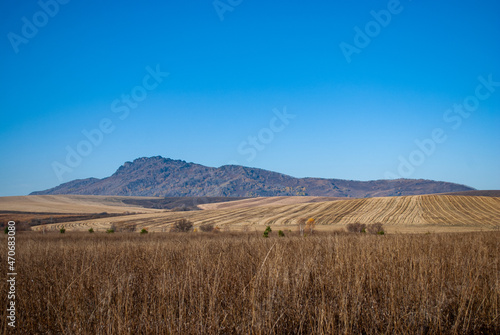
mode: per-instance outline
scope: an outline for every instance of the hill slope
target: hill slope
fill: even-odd
[[[356,181],[333,179],[307,178],[296,178],[286,175],[261,169],[232,165],[214,168],[178,160],[167,159],[159,157],[141,158],[124,164],[110,177],[99,179],[92,178],[72,181],[45,191],[33,192],[32,195],[74,194],[87,195],[148,196],[176,197],[183,196],[196,196],[200,197],[209,196],[253,197],[260,196],[307,196],[352,197],[358,198],[371,197],[415,195],[450,192],[456,192],[473,190],[469,187],[451,183],[422,180],[400,179],[396,180]]]
[[[84,214],[106,212],[111,213],[136,212],[145,213],[158,211],[157,210],[124,203],[123,200],[133,200],[125,197],[94,196],[78,195],[43,195],[41,196],[22,196],[0,197],[0,212],[23,212],[34,213],[38,212],[45,213],[75,213]],[[150,199],[154,200],[158,198],[138,198],[142,200]]]

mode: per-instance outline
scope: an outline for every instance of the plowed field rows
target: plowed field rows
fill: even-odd
[[[288,205],[267,205],[255,207],[207,210],[190,212],[177,212],[142,214],[123,217],[109,218],[87,221],[80,221],[63,224],[51,225],[55,228],[63,226],[69,230],[87,230],[91,227],[98,230],[107,229],[112,223],[118,227],[135,225],[139,228],[147,228],[151,231],[165,231],[177,220],[185,218],[193,222],[195,227],[202,224],[210,223],[221,227],[239,225],[247,226],[262,225],[296,225],[301,218],[315,218],[317,225],[343,225],[356,222],[368,224],[378,222],[388,225],[421,225],[462,226],[496,228],[500,228],[500,198],[491,197],[438,195],[425,195],[421,196],[394,197],[344,200]]]

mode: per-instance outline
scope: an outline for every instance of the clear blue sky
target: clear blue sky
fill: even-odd
[[[110,176],[122,163],[139,157],[160,155],[216,167],[230,163],[267,169],[299,177],[317,177],[367,180],[402,177],[432,179],[460,183],[479,189],[500,189],[500,5],[498,1],[329,1],[286,1],[228,0],[214,1],[63,1],[41,0],[42,5],[34,1],[3,0],[0,6],[0,144],[0,196],[23,195],[75,179]],[[81,157],[67,159],[68,150],[73,150]],[[82,132],[92,133],[93,144]]]

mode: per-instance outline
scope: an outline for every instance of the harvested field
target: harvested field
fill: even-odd
[[[340,200],[345,200],[349,198],[329,197],[301,196],[278,196],[276,197],[260,197],[222,203],[205,204],[197,206],[203,209],[207,210],[220,209],[233,209],[242,208],[257,207],[268,206],[289,205],[307,203],[322,202]]]
[[[22,196],[0,197],[0,211],[32,212],[53,213],[63,213],[72,214],[76,213],[83,214],[91,214],[104,212],[113,213],[135,212],[140,213],[156,212],[159,210],[143,208],[139,206],[127,205],[122,202],[126,199],[151,199],[155,200],[159,198],[131,197],[103,196],[70,195],[34,195],[30,196]]]
[[[500,330],[500,292],[499,287],[500,255],[500,232],[453,234],[408,235],[314,234],[303,238],[289,234],[280,238],[274,231],[268,239],[256,234],[213,233],[193,234],[121,234],[57,233],[42,234],[28,232],[17,235],[16,264],[20,272],[17,278],[17,334],[295,334],[498,334]],[[7,273],[6,253],[0,253],[0,271]],[[1,311],[1,328],[6,330],[6,308]],[[1,296],[6,296],[8,284],[5,280],[0,283]]]
[[[258,227],[266,225],[274,225],[286,227],[294,227],[301,218],[315,218],[317,226],[324,227],[335,227],[357,222],[367,224],[380,222],[391,231],[398,231],[399,227],[409,228],[413,227],[424,232],[434,227],[445,227],[451,231],[456,228],[472,230],[495,229],[500,229],[500,198],[493,197],[460,196],[438,195],[396,197],[344,200],[288,205],[267,205],[263,206],[208,210],[191,212],[169,212],[134,215],[124,217],[106,218],[88,221],[78,221],[65,224],[47,225],[45,229],[57,229],[63,226],[70,230],[86,230],[90,227],[101,230],[108,229],[111,224],[122,226],[134,225],[140,228],[146,228],[152,231],[165,231],[176,221],[180,219],[189,219],[196,226],[208,223],[222,227],[241,229],[245,227]]]
[[[500,197],[500,190],[473,190],[469,191],[455,192],[450,193],[446,193],[436,194],[439,195],[450,195],[471,196],[481,196],[496,197]]]

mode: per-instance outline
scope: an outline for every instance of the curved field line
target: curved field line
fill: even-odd
[[[500,227],[500,198],[486,197],[441,195],[425,195],[421,196],[393,197],[343,200],[285,205],[220,209],[185,212],[165,212],[133,215],[52,225],[56,227],[63,227],[72,230],[86,230],[90,227],[104,229],[112,224],[126,226],[137,225],[137,229],[144,227],[155,230],[161,230],[171,226],[178,219],[188,219],[196,226],[206,223],[210,223],[218,226],[235,225],[296,225],[301,218],[315,218],[318,225],[343,224],[358,222],[368,224],[378,222],[390,225],[431,225]],[[39,226],[33,229],[43,229]]]

